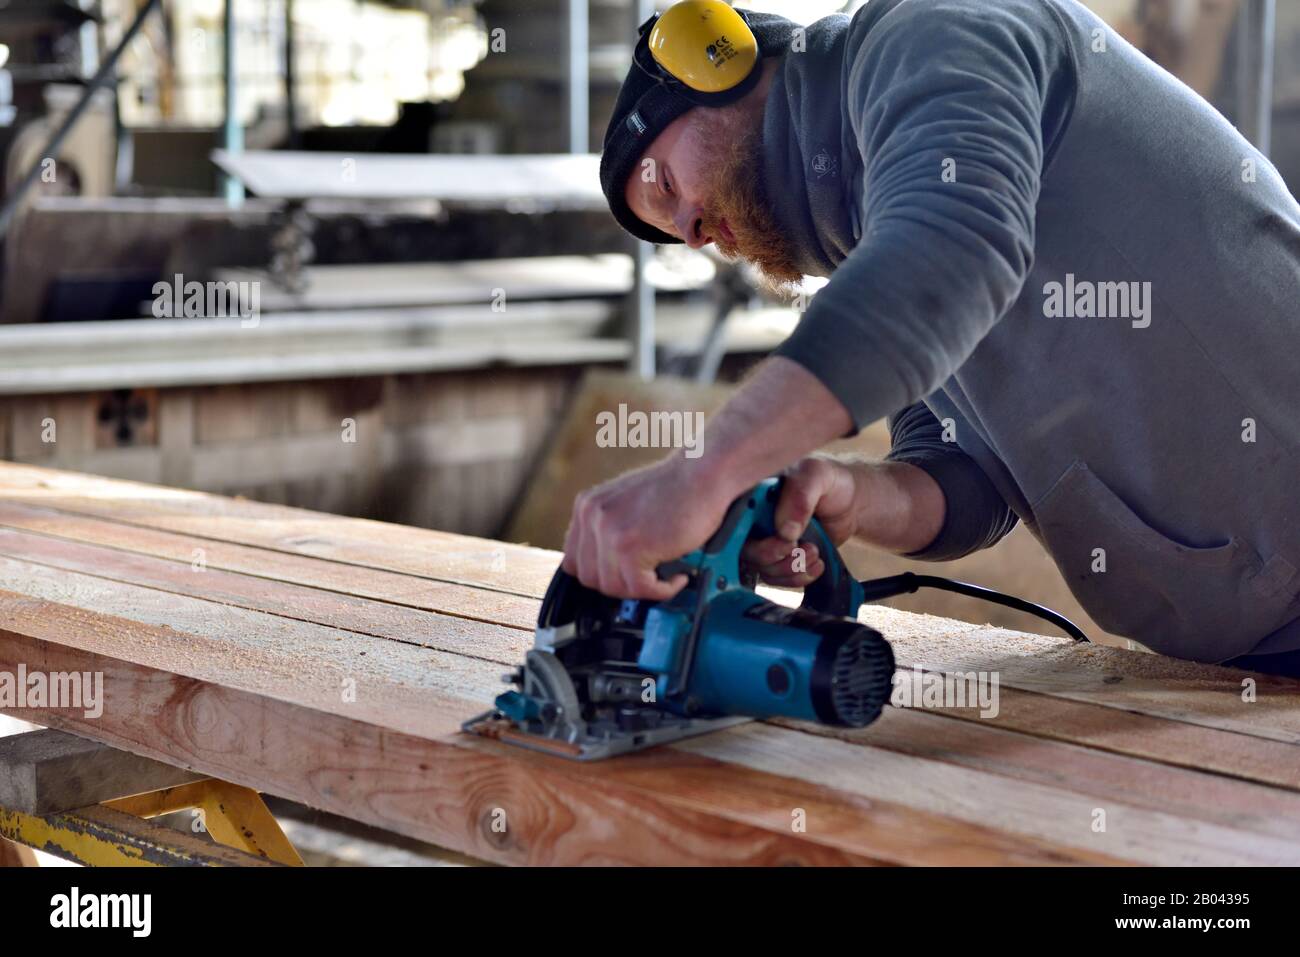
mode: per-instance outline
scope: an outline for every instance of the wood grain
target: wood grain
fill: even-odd
[[[179,596],[184,596],[354,632],[495,661],[507,666],[516,663],[531,644],[531,633],[520,630],[503,631],[502,626],[466,617],[444,615],[415,608],[219,570],[195,564],[186,564],[0,528],[0,556],[120,583],[145,587]]]
[[[1280,788],[1071,744],[1064,746],[1031,734],[1020,734],[992,721],[954,720],[944,712],[894,707],[878,722],[864,729],[831,728],[810,723],[781,720],[775,723],[813,734],[984,771],[1014,779],[1096,795],[1103,804],[1115,801],[1278,838],[1293,843],[1300,839],[1300,794]],[[1252,743],[1253,739],[1237,736],[1237,743]]]
[[[111,519],[125,524],[175,532],[197,539],[230,542],[298,555],[329,559],[354,565],[540,598],[556,567],[553,553],[540,549],[363,519],[327,516],[301,509],[43,468],[5,463],[2,478],[3,497],[8,501],[48,506],[63,511]]]
[[[1000,687],[1033,692],[1059,698],[1295,745],[1300,743],[1300,680],[1181,660],[1148,653],[978,625],[872,605],[863,607],[858,618],[888,638],[899,667],[957,675],[982,674],[997,678]],[[760,589],[769,599],[790,606],[798,605],[800,594],[776,589]]]
[[[948,673],[995,672],[1004,686],[1065,698],[1292,744],[1300,744],[1300,680],[1259,674],[1131,651],[948,621],[927,616],[912,616],[876,605],[864,609],[860,618],[888,636],[900,663]]]
[[[999,712],[890,710],[875,726],[852,732],[791,723],[754,723],[610,761],[583,765],[463,735],[459,723],[485,708],[530,643],[537,602],[558,560],[551,551],[30,467],[0,464],[0,669],[102,671],[106,701],[97,718],[73,708],[13,713],[129,751],[500,863],[739,864],[1300,864],[1300,683],[874,607],[861,616],[890,637],[901,667],[997,674]],[[1241,682],[1253,680],[1257,701],[1243,701]]]
[[[954,708],[941,711],[942,716],[1014,731],[1049,740],[1077,744],[1099,752],[1113,753],[1300,791],[1300,751],[1292,744],[1112,707],[1002,687],[998,716],[983,719],[976,708]]]
[[[92,621],[84,612],[43,601],[16,604],[0,593],[0,606],[19,614],[0,628],[0,668],[24,659],[52,670],[104,671],[106,700],[102,717],[91,720],[75,709],[45,711],[43,721],[127,749],[501,863],[777,864],[806,863],[1107,863],[1115,860],[1093,850],[1073,850],[928,813],[888,801],[872,801],[786,776],[734,767],[727,762],[658,751],[593,765],[578,764],[436,729],[432,738],[401,733],[354,716],[320,711],[292,702],[105,656],[76,646],[26,637],[38,620],[57,630],[71,620]],[[143,640],[165,629],[93,615],[97,633],[133,633]],[[801,807],[815,823],[803,834],[792,829],[792,813]]]
[[[894,800],[920,810],[1119,859],[1169,866],[1226,866],[1248,861],[1274,865],[1300,865],[1300,838],[1282,838],[1148,808],[1104,796],[1098,788],[1084,784],[1073,790],[976,770],[974,766],[919,757],[827,736],[801,734],[784,738],[789,732],[766,724],[754,723],[671,745],[676,749],[721,758],[758,770],[790,774],[798,779],[876,800]]]
[[[317,589],[525,629],[531,632],[535,624],[538,602],[532,598],[343,563],[212,540],[199,541],[183,535],[0,499],[0,525],[76,542],[101,545],[121,551],[167,559],[192,567],[201,564],[210,570],[237,572],[269,581],[308,586]],[[116,555],[107,567],[116,566]]]

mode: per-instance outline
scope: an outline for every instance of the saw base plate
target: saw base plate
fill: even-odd
[[[578,761],[599,760],[723,729],[753,720],[747,717],[726,717],[711,719],[683,719],[679,722],[641,731],[584,737],[571,741],[535,734],[522,730],[510,720],[493,709],[467,721],[461,726],[464,732],[503,741],[509,744],[552,755]]]

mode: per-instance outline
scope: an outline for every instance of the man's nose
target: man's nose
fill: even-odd
[[[675,229],[689,247],[699,249],[713,240],[704,233],[703,222],[703,208],[696,206],[678,213],[674,220]]]

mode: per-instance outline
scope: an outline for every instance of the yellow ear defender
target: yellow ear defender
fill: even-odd
[[[709,106],[720,106],[740,98],[756,84],[761,72],[757,67],[761,58],[757,40],[743,14],[720,0],[680,0],[661,14],[654,15],[643,24],[633,59],[642,70],[694,103]]]

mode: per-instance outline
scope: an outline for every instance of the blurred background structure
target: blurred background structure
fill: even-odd
[[[0,218],[0,458],[558,547],[575,491],[659,455],[659,450],[597,449],[593,414],[620,406],[678,411],[715,409],[737,378],[794,328],[793,308],[762,296],[744,270],[685,248],[656,250],[628,241],[607,212],[596,179],[598,149],[640,22],[654,5],[638,0],[12,0],[0,8],[0,141],[4,192]],[[1300,3],[1269,0],[1089,0],[1121,34],[1196,89],[1270,156],[1293,187],[1300,183]],[[1082,615],[1036,542],[1020,529],[1008,542],[949,571]],[[1035,629],[1036,622],[940,595],[902,605]],[[754,0],[751,5],[805,22],[859,3]],[[859,575],[899,570],[899,560],[851,551]],[[879,428],[855,440],[858,451],[883,455],[888,441]],[[231,291],[232,301],[189,297],[190,283]]]

